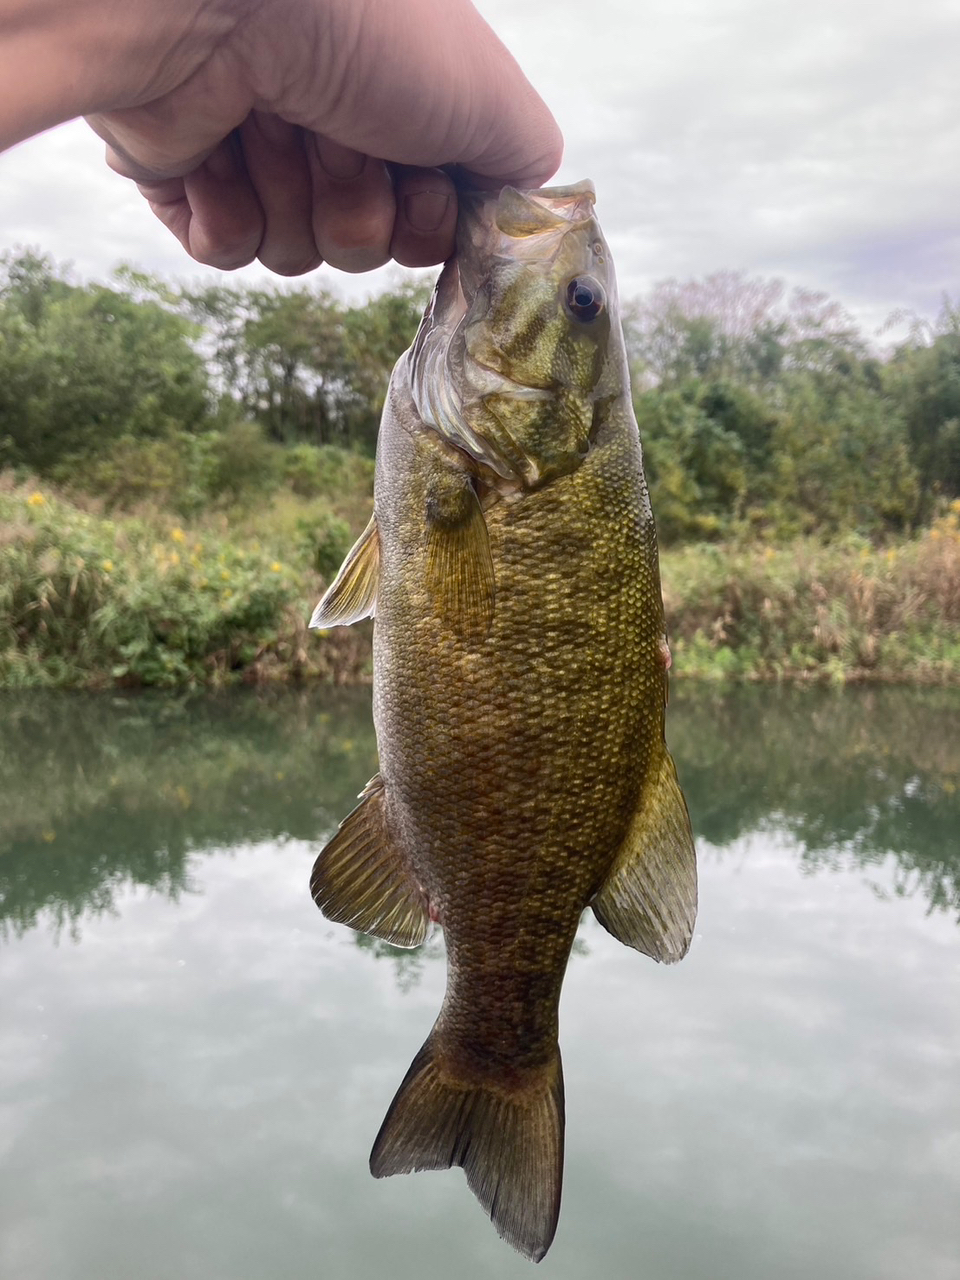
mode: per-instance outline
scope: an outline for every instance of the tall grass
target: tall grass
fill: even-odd
[[[662,560],[665,606],[676,669],[685,674],[712,677],[907,681],[925,683],[960,683],[960,500],[955,503],[933,526],[915,539],[881,548],[853,536],[826,546],[811,539],[776,547],[755,545],[736,547],[694,545],[665,553]]]

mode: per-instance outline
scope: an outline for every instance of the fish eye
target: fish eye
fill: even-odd
[[[576,277],[569,282],[566,289],[566,305],[573,318],[583,322],[592,322],[604,311],[606,303],[605,293],[601,284],[592,276],[585,275]]]

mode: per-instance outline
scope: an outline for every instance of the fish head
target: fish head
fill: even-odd
[[[533,490],[577,468],[590,450],[598,401],[615,393],[620,382],[610,332],[619,332],[615,281],[609,251],[594,213],[594,188],[587,183],[522,192],[508,186],[499,193],[462,193],[456,255],[446,264],[408,359],[408,377],[420,421],[468,456],[482,478],[503,493]]]

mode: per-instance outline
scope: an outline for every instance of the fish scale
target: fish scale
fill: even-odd
[[[539,1261],[553,1240],[561,1199],[564,1101],[558,1039],[559,992],[580,917],[587,905],[616,937],[659,960],[677,961],[689,946],[696,909],[696,868],[689,820],[664,738],[667,672],[655,529],[645,486],[609,255],[593,214],[592,187],[462,197],[457,258],[447,265],[416,341],[391,378],[379,439],[373,520],[319,606],[313,624],[331,626],[374,612],[374,702],[381,773],[316,862],[311,888],[327,917],[410,946],[422,941],[428,919],[440,920],[447,948],[447,988],[438,1020],[392,1102],[370,1158],[376,1176],[459,1164],[501,1235],[527,1256]],[[484,436],[496,398],[496,437]],[[592,424],[586,449],[577,423]]]

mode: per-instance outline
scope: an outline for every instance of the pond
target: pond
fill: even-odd
[[[368,692],[309,691],[212,697],[4,696],[0,715],[0,1274],[15,1280],[295,1280],[311,1277],[521,1277],[532,1267],[499,1240],[457,1171],[373,1181],[366,1160],[386,1107],[438,1012],[444,981],[442,938],[404,954],[324,921],[306,888],[314,854],[376,767]],[[666,969],[616,943],[587,914],[567,976],[560,1013],[568,1118],[564,1210],[543,1273],[679,1280],[891,1280],[960,1278],[960,698],[956,691],[744,689],[721,693],[676,682],[668,729],[699,842],[702,902],[694,945],[683,964]]]

